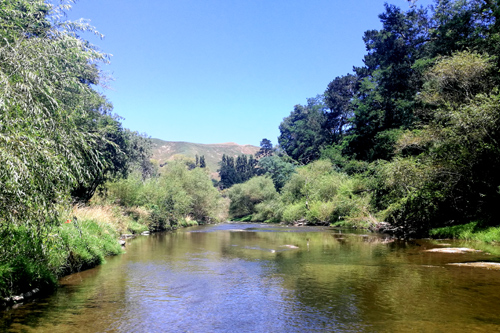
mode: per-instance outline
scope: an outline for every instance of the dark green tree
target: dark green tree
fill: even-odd
[[[291,163],[285,161],[277,155],[262,157],[258,162],[257,166],[259,175],[266,175],[270,176],[273,181],[275,187],[277,191],[280,191],[295,171],[295,165]]]
[[[255,154],[255,157],[258,159],[263,157],[270,156],[273,154],[273,146],[271,141],[265,138],[260,142],[260,147],[259,151]]]
[[[290,115],[284,119],[279,128],[281,133],[278,139],[280,147],[292,158],[300,163],[306,164],[318,158],[323,147],[328,144],[330,137],[326,126],[327,120],[326,112],[327,108],[323,101],[323,97],[319,95],[315,98],[308,98],[308,105],[296,105]]]
[[[232,157],[228,156],[224,154],[222,158],[221,162],[219,162],[220,167],[218,171],[221,179],[219,184],[221,188],[228,188],[235,184],[242,183],[253,177],[256,173],[257,160],[254,159],[252,155],[243,155],[237,156],[236,160]]]
[[[368,52],[364,57],[364,66],[354,68],[357,77],[344,78],[346,86],[355,86],[354,94],[348,90],[344,94],[335,95],[339,105],[343,105],[340,101],[351,99],[351,111],[353,115],[348,132],[346,152],[350,155],[363,160],[389,159],[394,146],[393,135],[379,134],[385,131],[403,128],[411,128],[418,120],[414,111],[419,106],[415,98],[421,88],[423,71],[415,68],[415,62],[425,56],[428,52],[427,44],[430,39],[431,25],[426,9],[413,6],[409,11],[405,12],[393,5],[386,5],[386,11],[379,16],[384,28],[380,30],[372,30],[366,31],[363,38]],[[332,91],[343,90],[337,88]]]
[[[331,139],[333,143],[339,143],[341,140],[345,132],[349,129],[354,113],[353,99],[355,95],[358,82],[357,76],[348,73],[347,75],[335,78],[334,80],[330,82],[324,94],[325,98],[325,103],[328,108],[326,126],[332,137]]]

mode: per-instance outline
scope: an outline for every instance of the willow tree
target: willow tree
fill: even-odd
[[[2,0],[0,4],[0,238],[2,243],[0,247],[0,263],[9,258],[14,258],[20,252],[31,258],[43,258],[44,251],[41,240],[58,221],[58,210],[70,201],[70,192],[80,184],[91,181],[93,175],[105,168],[108,163],[98,148],[104,143],[116,148],[116,154],[120,153],[118,146],[107,138],[104,132],[94,125],[99,117],[110,116],[111,106],[101,94],[93,88],[104,79],[97,64],[108,61],[108,57],[77,34],[84,31],[95,32],[93,28],[84,22],[69,22],[64,20],[64,11],[71,8],[71,1],[56,5],[48,1],[36,0]],[[20,240],[12,235],[24,233],[27,244],[15,244]]]

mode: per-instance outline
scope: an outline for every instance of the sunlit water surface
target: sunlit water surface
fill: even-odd
[[[11,332],[314,332],[483,332],[500,331],[500,271],[447,265],[447,263],[484,260],[500,261],[496,254],[449,254],[427,253],[425,249],[447,246],[438,241],[391,242],[378,235],[335,230],[326,228],[290,227],[240,223],[232,223],[184,229],[174,232],[139,237],[128,244],[126,254],[107,259],[107,263],[94,269],[65,277],[56,293],[1,313],[0,330]]]

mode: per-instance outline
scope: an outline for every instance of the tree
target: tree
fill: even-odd
[[[296,105],[290,115],[284,119],[279,128],[281,133],[278,139],[280,147],[291,157],[300,163],[306,164],[318,158],[321,150],[328,142],[329,138],[329,134],[326,128],[327,117],[324,115],[327,109],[322,96],[319,95],[315,98],[308,98],[308,105]]]
[[[260,159],[257,166],[259,175],[266,175],[270,176],[273,181],[275,187],[277,191],[280,191],[295,171],[295,166],[291,163],[285,161],[278,156],[274,155],[272,156],[267,156]]]
[[[221,179],[219,184],[220,184],[222,188],[228,188],[235,184],[241,183],[246,181],[255,175],[256,171],[255,167],[257,162],[252,155],[247,156],[243,155],[237,156],[236,161],[235,161],[234,157],[231,157],[224,154],[222,158],[221,162],[219,162],[220,167],[218,171]]]
[[[270,156],[273,154],[273,147],[271,141],[265,138],[260,142],[260,147],[259,151],[255,154],[255,157],[258,159],[263,157]]]
[[[199,167],[202,168],[206,168],[206,164],[204,155],[201,155],[200,158],[199,163]]]
[[[352,102],[356,92],[356,86],[358,82],[357,76],[350,74],[344,75],[346,76],[337,77],[332,81],[329,84],[324,94],[325,98],[325,103],[329,110],[327,114],[327,123],[326,125],[332,137],[332,142],[336,143],[340,142],[344,134],[349,128],[351,119],[354,115],[354,107]]]
[[[234,161],[234,157],[223,155],[220,163],[219,161],[220,169],[219,167],[220,184],[221,188],[229,188],[234,184],[238,182]]]
[[[58,205],[69,198],[69,193],[80,183],[91,183],[95,174],[103,172],[110,163],[100,149],[110,145],[119,156],[119,148],[109,138],[106,131],[96,123],[108,122],[110,105],[102,95],[93,89],[92,85],[98,84],[102,79],[96,64],[107,60],[106,55],[78,36],[77,32],[93,30],[89,25],[59,20],[65,6],[57,7],[43,1],[18,0],[4,2],[0,7],[0,24],[4,38],[0,42],[0,152],[0,169],[1,189],[0,218],[2,226],[21,223],[26,224],[32,223],[39,229],[50,221],[54,223]]]
[[[388,210],[388,217],[408,235],[423,234],[432,227],[468,222],[472,220],[495,221],[496,215],[496,205],[500,197],[498,190],[500,183],[500,96],[498,87],[494,87],[488,78],[493,68],[493,59],[485,55],[464,51],[440,59],[426,75],[427,81],[421,98],[427,103],[429,123],[418,130],[405,132],[400,138],[397,145],[400,156],[385,166],[383,173],[387,187],[394,199]],[[407,150],[422,152],[415,156],[404,157]]]
[[[415,98],[422,85],[422,72],[414,68],[416,61],[427,55],[427,43],[430,39],[431,25],[426,9],[413,7],[408,12],[404,12],[395,6],[386,4],[386,11],[379,16],[384,29],[366,31],[363,38],[368,52],[364,57],[364,66],[354,68],[358,81],[352,103],[354,116],[346,139],[347,145],[346,152],[358,159],[372,161],[378,159],[390,159],[392,147],[387,151],[387,142],[387,136],[379,133],[389,130],[404,128],[411,128],[418,120],[414,112],[418,105]]]
[[[2,279],[8,275],[11,282],[21,279],[25,270],[29,269],[41,279],[51,273],[40,270],[48,266],[46,239],[53,228],[60,224],[59,213],[71,204],[71,191],[81,186],[92,188],[97,177],[120,170],[128,162],[120,144],[125,138],[123,130],[111,113],[111,104],[93,87],[106,82],[97,65],[108,60],[108,56],[79,36],[82,31],[96,31],[85,23],[63,21],[64,11],[70,7],[70,2],[62,2],[57,6],[48,1],[36,0],[7,0],[0,3],[0,247],[0,261],[3,266]]]

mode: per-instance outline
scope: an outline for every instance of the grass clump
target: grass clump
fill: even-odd
[[[58,233],[53,239],[51,249],[48,253],[48,260],[58,276],[88,268],[93,267],[104,262],[105,256],[120,254],[122,250],[120,245],[117,240],[118,234],[113,227],[105,223],[94,220],[86,220],[82,221],[72,220],[68,223],[64,223],[57,229]]]
[[[0,255],[1,259],[0,270],[0,297],[7,297],[19,294],[37,288],[47,289],[56,286],[58,278],[66,274],[79,271],[102,263],[106,256],[122,253],[122,249],[117,240],[119,234],[113,227],[103,222],[95,220],[79,220],[71,219],[61,223],[57,223],[46,233],[38,234],[29,228],[22,226],[12,226],[6,230],[0,239]]]
[[[500,226],[484,226],[480,221],[475,221],[467,224],[443,227],[431,229],[429,233],[432,237],[437,238],[451,238],[463,240],[471,240],[487,242],[487,243],[498,242],[500,241]]]

